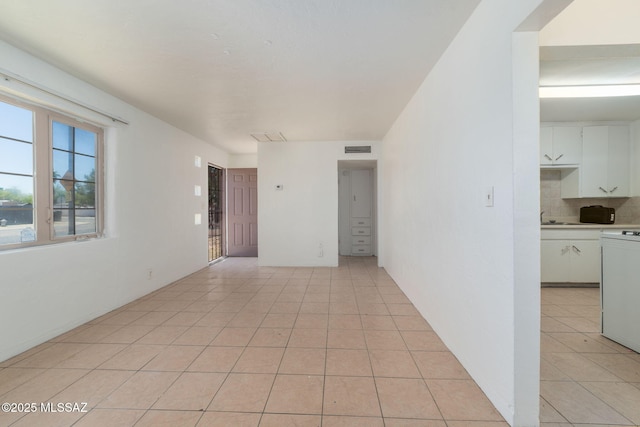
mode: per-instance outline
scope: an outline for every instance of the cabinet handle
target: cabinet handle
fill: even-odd
[[[574,245],[572,245],[573,250],[577,253],[579,254],[582,252]]]
[[[615,192],[618,188],[618,186],[616,186],[609,191],[611,193]]]
[[[605,193],[609,194],[608,193],[608,191],[602,187],[599,187],[599,189]]]
[[[555,161],[559,160],[562,156],[563,157],[564,154],[562,154],[556,158]]]
[[[549,154],[544,154],[544,158],[545,156],[548,160],[553,161],[553,158],[548,155]]]

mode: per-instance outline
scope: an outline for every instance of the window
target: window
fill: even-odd
[[[42,108],[26,105],[0,97],[0,249],[51,243],[99,236],[102,231],[102,173],[101,162],[103,130],[99,128]]]

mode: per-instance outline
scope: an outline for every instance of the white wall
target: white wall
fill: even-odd
[[[0,361],[5,359],[150,292],[207,265],[207,162],[227,167],[228,155],[217,149],[7,44],[0,42],[0,57],[6,70],[72,98],[129,120],[130,125],[115,125],[107,120],[49,97],[42,97],[42,101],[104,123],[109,126],[105,136],[106,224],[106,237],[98,240],[0,252],[0,324],[7,325],[0,332]],[[29,92],[32,98],[40,96],[14,82],[2,82],[0,89],[4,92]],[[202,213],[203,225],[194,225],[194,213]],[[194,187],[197,183],[203,190],[203,197],[194,197]],[[196,168],[193,163],[196,155],[202,157],[202,168]],[[152,279],[147,278],[147,270],[152,269]]]
[[[257,168],[257,154],[230,154],[229,156],[227,168]]]
[[[539,127],[539,49],[537,32],[516,32],[513,36],[512,46],[513,60],[513,140],[514,228],[514,326],[513,330],[514,344],[514,382],[513,425],[519,426],[536,425],[539,418],[540,354],[540,235],[539,214],[540,210]]]
[[[640,196],[640,119],[630,123],[631,154],[631,194],[636,197]]]
[[[258,218],[259,264],[266,266],[338,266],[338,160],[376,160],[378,155],[378,141],[318,141],[316,142],[274,142],[258,144]],[[372,145],[372,154],[344,154],[344,145]],[[319,257],[319,247],[321,243],[323,247],[323,256]],[[277,184],[283,184],[283,190],[274,189]]]
[[[539,235],[537,219],[538,197],[537,86],[535,33],[513,39],[513,32],[541,1],[483,0],[383,140],[381,147],[381,191],[385,201],[382,210],[381,236],[382,264],[469,372],[508,422],[514,425],[537,425],[539,344]],[[494,207],[485,207],[485,194],[492,186],[494,190]],[[524,48],[525,57],[514,57],[513,52]],[[514,80],[514,73],[530,72]]]

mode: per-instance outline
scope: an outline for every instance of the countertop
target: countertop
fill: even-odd
[[[603,224],[581,223],[569,223],[567,224],[557,224],[541,225],[541,229],[632,229],[640,229],[640,224]]]

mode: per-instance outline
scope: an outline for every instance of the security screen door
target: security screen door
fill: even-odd
[[[208,172],[209,198],[209,210],[208,227],[209,233],[208,238],[209,252],[209,262],[224,256],[224,169],[209,165]]]

